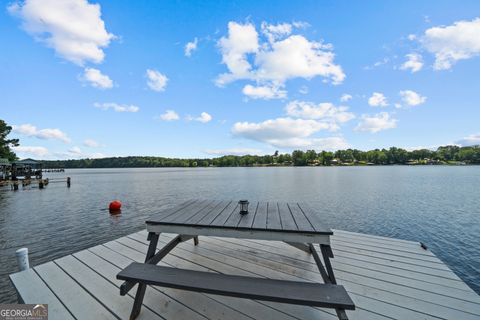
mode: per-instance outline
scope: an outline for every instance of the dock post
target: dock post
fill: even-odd
[[[29,269],[28,249],[29,248],[21,248],[16,251],[16,257],[17,261],[20,271],[23,271]]]
[[[70,188],[71,184],[71,178],[69,177],[67,177],[67,187]]]

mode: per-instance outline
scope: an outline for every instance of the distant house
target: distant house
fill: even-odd
[[[335,158],[331,160],[330,163],[332,165],[339,165],[343,163],[341,162],[340,159]]]
[[[43,163],[33,159],[29,158],[21,160],[12,162],[12,178],[24,177],[26,179],[30,179],[32,176],[39,179],[42,177],[42,173]]]
[[[8,176],[8,172],[11,165],[8,159],[4,158],[0,158],[0,180],[6,180]]]

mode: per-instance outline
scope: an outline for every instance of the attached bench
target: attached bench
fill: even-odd
[[[181,269],[134,262],[117,275],[117,279],[123,280],[134,283],[139,283],[212,294],[284,303],[351,310],[355,309],[354,304],[344,287],[340,285],[290,281],[268,279],[231,275],[218,274],[214,273]]]

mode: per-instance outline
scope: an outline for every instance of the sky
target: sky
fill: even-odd
[[[14,127],[11,136],[20,138],[20,146],[14,149],[20,158],[66,159],[137,155],[176,157],[210,157],[228,154],[270,154],[295,150],[333,150],[351,148],[365,150],[395,146],[408,149],[436,147],[449,144],[466,145],[480,144],[480,72],[480,1],[161,1],[27,0],[23,1],[0,1],[0,118]]]

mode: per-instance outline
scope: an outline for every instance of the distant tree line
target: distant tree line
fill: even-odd
[[[344,165],[391,165],[398,164],[405,165],[448,164],[480,164],[480,146],[461,147],[457,146],[444,146],[434,150],[422,149],[410,151],[395,147],[365,151],[354,149],[339,150],[334,152],[325,151],[317,152],[313,150],[302,151],[297,149],[291,153],[279,154],[277,150],[274,155],[249,155],[239,156],[229,155],[215,158],[203,159],[188,159],[141,156],[117,157],[94,159],[44,161],[45,167],[50,168],[124,168],[147,167],[207,167],[211,166],[220,167],[266,166],[321,166]]]

